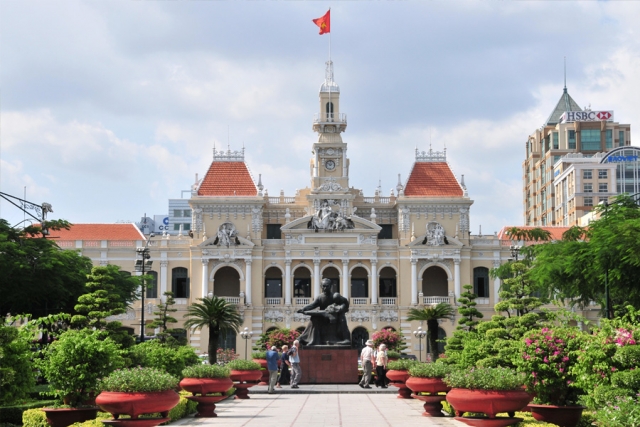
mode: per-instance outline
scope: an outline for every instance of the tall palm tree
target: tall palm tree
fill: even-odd
[[[426,321],[428,330],[428,336],[431,353],[431,360],[433,361],[437,360],[439,354],[437,341],[438,339],[438,320],[451,317],[454,313],[454,309],[449,303],[439,303],[432,307],[426,307],[422,309],[411,308],[408,313],[407,320]]]
[[[208,348],[209,362],[213,366],[217,361],[217,352],[220,333],[231,331],[237,332],[242,323],[242,319],[235,305],[228,303],[225,299],[214,296],[198,299],[202,303],[195,303],[189,306],[184,317],[188,318],[183,325],[185,329],[192,328],[201,329],[208,326],[209,338]]]

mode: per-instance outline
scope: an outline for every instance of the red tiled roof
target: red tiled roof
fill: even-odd
[[[244,162],[227,162],[213,161],[198,190],[198,196],[257,196],[257,189],[249,172]]]
[[[551,240],[562,240],[562,236],[564,232],[568,230],[571,227],[543,226],[539,227],[527,226],[517,226],[517,228],[524,230],[528,230],[536,228],[540,228],[549,231],[551,234]],[[505,226],[499,231],[497,236],[499,240],[511,240],[507,233],[508,230],[515,226]]]
[[[50,234],[47,238],[53,238],[57,240],[144,240],[144,236],[134,224],[129,223],[127,224],[73,224],[69,230],[57,230],[59,231],[50,230]]]
[[[404,195],[408,197],[463,197],[463,190],[446,162],[415,162],[404,191]]]

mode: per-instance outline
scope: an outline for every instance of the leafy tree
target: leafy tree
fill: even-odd
[[[165,302],[157,304],[158,310],[152,313],[156,315],[156,319],[147,326],[151,328],[160,328],[161,331],[158,335],[158,339],[162,342],[164,342],[171,338],[171,333],[173,329],[168,328],[168,324],[174,324],[179,321],[169,314],[179,311],[172,306],[175,305],[175,299],[173,298],[174,292],[168,291],[163,294],[166,298]]]
[[[438,346],[438,320],[450,318],[454,313],[453,307],[447,303],[440,303],[432,307],[426,307],[422,309],[411,308],[408,313],[407,320],[426,321],[428,330],[428,336],[431,353],[431,360],[436,361],[439,355]]]
[[[229,303],[225,300],[214,295],[210,297],[199,298],[200,303],[194,303],[188,307],[187,312],[184,317],[188,319],[184,322],[184,329],[194,328],[201,329],[207,326],[209,337],[208,348],[209,364],[214,365],[217,361],[217,351],[220,334],[224,332],[237,332],[242,323],[242,320],[236,306]]]
[[[512,240],[521,241],[547,241],[551,239],[551,233],[547,230],[538,227],[534,228],[526,228],[512,227],[507,229],[506,233]]]
[[[476,307],[477,303],[475,301],[477,295],[472,292],[473,286],[468,284],[463,286],[465,290],[458,299],[458,301],[461,305],[458,310],[462,317],[458,322],[457,330],[462,330],[473,331],[479,322],[477,319],[485,317]]]
[[[156,368],[166,372],[179,378],[182,377],[181,371],[186,367],[199,363],[200,359],[193,348],[189,346],[177,346],[160,342],[159,340],[150,340],[133,346],[130,350],[130,354],[132,362],[131,366],[138,366]]]
[[[640,210],[634,200],[627,195],[620,195],[609,205],[598,205],[595,210],[601,217],[591,223],[582,241],[569,239],[563,241],[539,245],[533,249],[534,257],[529,277],[535,287],[549,297],[583,307],[593,302],[598,302],[605,311],[605,285],[609,286],[611,306],[615,308],[630,305],[640,309],[640,289],[637,285],[637,279],[640,275]]]
[[[0,325],[0,405],[4,405],[12,403],[29,395],[28,394],[35,385],[35,373],[33,365],[32,357],[34,353],[31,349],[30,342],[33,337],[26,328],[19,328],[8,326]]]
[[[36,237],[40,234],[41,228],[37,226],[30,226],[21,230],[13,229],[6,220],[0,219],[0,273],[0,315],[15,314],[31,314],[34,318],[62,312],[71,313],[77,298],[85,292],[86,276],[89,272],[92,264],[89,258],[81,256],[77,251],[60,249],[53,240]],[[69,228],[70,224],[65,221],[47,221],[49,229]]]

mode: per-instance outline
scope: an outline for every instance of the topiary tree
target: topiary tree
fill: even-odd
[[[458,301],[461,305],[458,310],[462,317],[458,322],[458,326],[456,329],[460,330],[473,331],[479,322],[479,321],[474,319],[482,318],[484,317],[482,313],[477,310],[475,299],[478,297],[472,292],[473,286],[469,284],[462,286],[465,290],[458,299]]]
[[[158,339],[162,342],[172,339],[171,334],[173,330],[168,327],[168,324],[174,324],[179,321],[170,315],[170,313],[174,313],[178,311],[173,306],[175,302],[172,291],[168,291],[163,294],[166,298],[165,302],[157,304],[158,310],[152,313],[158,317],[147,326],[151,328],[159,328],[162,330],[158,335]]]

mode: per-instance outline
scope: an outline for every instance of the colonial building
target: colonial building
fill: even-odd
[[[340,90],[333,77],[333,65],[329,60],[319,94],[319,110],[312,124],[318,139],[309,142],[314,156],[310,159],[309,182],[295,194],[270,196],[264,189],[261,176],[253,177],[245,161],[244,151],[214,151],[212,163],[203,178],[193,185],[189,206],[191,210],[191,233],[155,236],[149,243],[155,285],[146,294],[144,310],[146,321],[165,291],[174,291],[180,320],[187,306],[203,296],[217,295],[238,306],[246,328],[253,332],[253,340],[271,327],[304,328],[308,317],[297,312],[319,295],[321,279],[330,278],[334,290],[350,300],[350,310],[347,316],[354,346],[360,347],[374,331],[390,327],[404,334],[408,347],[407,352],[418,355],[427,347],[425,341],[419,342],[413,335],[420,323],[406,321],[408,309],[444,302],[455,305],[465,283],[473,285],[479,308],[489,318],[497,301],[500,282],[489,278],[489,270],[510,259],[509,241],[502,241],[496,236],[471,236],[469,226],[472,203],[462,178],[458,181],[448,164],[445,152],[416,151],[412,160],[408,157],[405,182],[399,174],[397,188],[387,197],[380,194],[366,195],[361,190],[350,186],[348,145],[342,137],[347,128],[347,117],[340,109]],[[63,232],[58,235],[60,243],[78,249],[98,263],[114,263],[129,271],[133,270],[136,247],[146,244],[141,233],[122,241],[75,237],[69,240]],[[206,352],[206,333],[188,331],[189,342],[199,351]],[[120,319],[131,326],[139,325],[141,308],[139,303]],[[245,345],[239,335],[227,337],[226,344],[244,355]],[[456,325],[456,317],[441,322],[441,336],[450,335]]]
[[[616,148],[630,146],[630,125],[614,122],[613,111],[593,111],[589,108],[583,110],[568,93],[566,86],[561,97],[549,117],[542,126],[529,136],[526,143],[526,157],[522,165],[523,171],[523,198],[524,224],[528,226],[557,226],[577,224],[577,218],[589,212],[593,206],[588,204],[590,196],[574,198],[571,202],[572,207],[564,206],[558,212],[557,196],[554,179],[558,170],[554,165],[565,155],[565,167],[571,159],[579,158],[574,154],[581,154],[587,157]],[[610,197],[615,192],[609,187],[600,197]],[[584,162],[577,160],[576,165]]]

